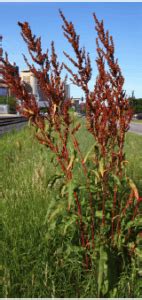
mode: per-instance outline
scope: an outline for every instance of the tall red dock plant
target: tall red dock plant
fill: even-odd
[[[126,164],[124,148],[125,137],[133,114],[123,88],[124,80],[118,61],[115,57],[115,49],[113,39],[104,28],[103,21],[99,22],[95,14],[94,18],[97,35],[96,43],[97,49],[97,55],[96,62],[99,73],[94,81],[94,88],[91,92],[88,84],[92,76],[92,67],[90,57],[84,48],[80,48],[80,38],[77,34],[72,22],[68,22],[61,11],[59,12],[63,21],[63,31],[66,38],[73,48],[75,59],[64,51],[64,55],[68,58],[76,72],[63,63],[59,63],[53,41],[51,45],[51,57],[48,52],[42,53],[41,38],[35,38],[27,22],[19,24],[22,32],[22,36],[27,45],[31,58],[38,68],[30,64],[25,56],[24,57],[29,69],[37,79],[39,85],[45,97],[47,105],[47,115],[41,115],[35,96],[28,93],[25,85],[18,74],[10,63],[7,54],[4,61],[4,79],[14,95],[20,100],[20,104],[17,108],[21,114],[28,118],[36,130],[35,135],[39,142],[51,150],[61,169],[50,181],[50,185],[54,186],[55,180],[60,179],[62,183],[59,198],[64,198],[68,201],[66,205],[69,218],[74,218],[79,237],[77,243],[83,250],[83,264],[88,272],[93,269],[95,260],[97,271],[97,279],[98,296],[109,295],[110,281],[108,285],[108,275],[110,271],[112,255],[116,251],[124,255],[126,250],[131,261],[132,252],[135,256],[135,241],[136,237],[134,228],[139,226],[140,205],[141,199],[134,183],[126,175]],[[86,126],[88,133],[94,138],[94,142],[87,153],[83,154],[77,135],[81,126],[80,122],[75,123],[70,111],[71,105],[71,99],[66,99],[64,86],[67,78],[62,79],[62,71],[64,67],[71,76],[71,81],[76,85],[82,88],[85,94],[86,104]],[[82,182],[76,177],[74,171],[76,167],[82,168],[83,174]]]

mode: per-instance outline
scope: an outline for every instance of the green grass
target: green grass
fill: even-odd
[[[126,156],[126,160],[128,161],[127,168],[127,173],[134,181],[138,187],[141,194],[142,196],[142,149],[142,136],[132,133],[127,133],[126,138],[125,146]]]
[[[134,120],[131,122],[135,123],[139,123],[142,124],[142,120]]]
[[[97,297],[96,292],[96,282],[95,273],[88,273],[86,278],[82,277],[78,248],[75,244],[72,249],[66,247],[70,240],[70,231],[65,237],[59,226],[55,227],[54,221],[51,227],[49,222],[52,214],[52,202],[58,205],[58,198],[55,190],[48,185],[48,179],[56,172],[56,166],[50,163],[51,154],[44,146],[39,145],[33,134],[33,129],[25,128],[20,131],[11,133],[6,135],[0,139],[1,158],[1,168],[2,172],[1,185],[2,189],[1,193],[2,231],[2,245],[1,249],[2,259],[2,268],[3,288],[1,297]],[[142,196],[142,137],[132,133],[128,133],[125,146],[126,152],[126,160],[128,160],[127,174],[137,183]],[[92,141],[91,138],[84,134],[84,127],[79,135],[85,153]],[[63,203],[62,209],[65,210],[66,203]],[[63,258],[66,257],[66,265],[64,265]],[[60,226],[62,225],[62,218],[59,222]]]

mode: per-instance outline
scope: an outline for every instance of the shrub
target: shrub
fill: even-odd
[[[137,114],[142,113],[142,99],[141,98],[139,99],[131,98],[129,99],[130,103],[130,104],[133,109],[135,114]]]
[[[10,96],[6,97],[2,96],[0,98],[0,104],[8,104],[9,106],[9,112],[12,113],[16,113],[16,101],[15,97]]]

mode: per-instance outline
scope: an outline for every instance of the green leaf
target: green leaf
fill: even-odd
[[[96,144],[95,142],[90,148],[85,157],[84,158],[83,162],[85,163],[87,160],[90,154],[94,148],[94,147]]]
[[[104,162],[102,158],[99,162],[99,171],[102,177],[103,177],[104,173],[105,169],[104,171]]]
[[[96,217],[101,218],[101,220],[103,215],[102,211],[96,211]]]
[[[98,278],[98,298],[100,295],[103,281],[104,263],[104,262],[102,258],[103,248],[104,247],[100,247],[100,256],[99,263]]]
[[[68,207],[70,208],[71,205],[74,200],[73,191],[74,193],[74,182],[73,181],[69,181],[68,185],[67,183],[68,197]]]
[[[108,258],[107,253],[104,249],[104,246],[100,246],[100,256],[99,260],[98,275],[98,297],[100,297],[101,293],[103,294],[107,293],[108,289],[108,282],[107,277],[105,281],[104,280],[107,275],[107,267],[106,262]],[[105,267],[106,264],[106,269]],[[104,284],[105,282],[105,286]]]
[[[71,219],[67,222],[66,223],[64,227],[63,234],[64,235],[66,235],[67,230],[72,224],[76,222],[77,218],[75,215],[71,217],[73,218]]]
[[[56,218],[58,214],[59,215],[62,211],[63,213],[64,208],[65,208],[63,203],[61,203],[57,206],[56,210],[55,208],[54,210],[49,217],[48,221],[50,222],[51,220]]]
[[[126,224],[128,225],[125,225],[125,229],[128,229],[134,226],[134,221],[130,221]]]
[[[62,197],[66,194],[67,190],[66,192],[67,188],[65,184],[64,184],[61,189],[61,195]]]
[[[119,179],[116,175],[112,174],[112,179],[113,177],[114,181],[117,185],[117,186],[121,186],[121,183]]]

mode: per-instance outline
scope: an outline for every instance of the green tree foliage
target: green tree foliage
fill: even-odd
[[[142,98],[134,99],[136,98],[130,98],[130,105],[131,105],[133,109],[135,114],[138,113],[142,113]]]
[[[0,104],[8,104],[9,106],[9,112],[12,113],[16,113],[16,101],[15,97],[11,96],[6,97],[4,96],[0,96]]]

